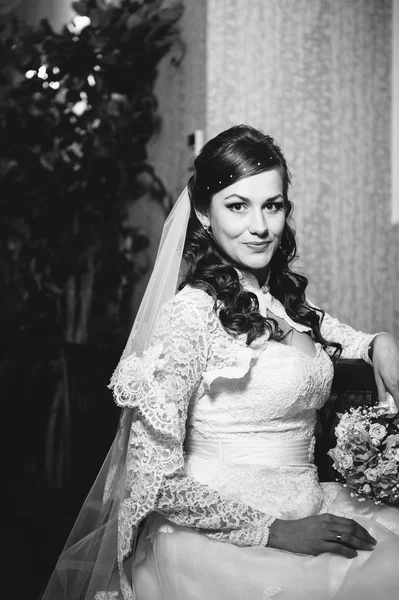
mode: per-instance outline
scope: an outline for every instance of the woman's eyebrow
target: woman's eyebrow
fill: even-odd
[[[229,195],[223,199],[226,200],[227,200],[234,197],[239,199],[243,201],[250,202],[250,199],[244,196],[234,193],[234,194]],[[266,199],[265,202],[271,202],[275,201],[279,199],[283,199],[283,195],[281,194],[276,195],[276,196],[269,198]]]

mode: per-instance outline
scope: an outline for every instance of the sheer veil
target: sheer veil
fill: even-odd
[[[123,564],[126,553],[121,550],[121,542],[118,538],[118,520],[122,501],[126,498],[126,457],[129,444],[134,409],[123,407],[117,432],[113,443],[94,483],[84,503],[42,596],[42,600],[115,600],[122,597],[114,591],[120,589],[125,600],[134,598],[134,593],[126,576]],[[121,360],[133,354],[140,356],[145,350],[157,316],[162,305],[175,294],[183,268],[182,258],[190,210],[189,194],[186,188],[180,196],[165,223],[154,268],[122,356]],[[117,379],[120,362],[111,380],[110,388]],[[131,542],[133,547],[135,541],[134,536]]]

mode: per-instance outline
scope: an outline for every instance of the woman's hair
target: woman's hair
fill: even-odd
[[[226,130],[209,141],[194,160],[194,174],[189,178],[188,187],[191,205],[191,211],[184,251],[184,256],[188,269],[181,288],[188,284],[202,289],[212,296],[222,325],[232,333],[246,334],[248,344],[268,330],[271,339],[282,340],[284,336],[275,319],[263,317],[259,312],[259,304],[256,295],[242,287],[236,268],[240,269],[215,241],[211,233],[205,230],[195,212],[204,214],[208,212],[214,194],[244,178],[267,171],[276,170],[281,174],[286,221],[281,243],[271,260],[269,285],[271,294],[283,304],[288,315],[295,321],[311,328],[313,339],[325,346],[332,346],[340,350],[340,345],[325,340],[320,331],[320,325],[324,312],[309,305],[305,298],[305,290],[308,284],[307,278],[292,271],[290,266],[297,254],[295,232],[289,222],[293,207],[288,198],[288,188],[290,184],[290,175],[284,156],[273,138],[247,125],[239,125]]]

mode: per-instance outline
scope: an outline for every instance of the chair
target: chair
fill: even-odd
[[[315,462],[317,466],[320,481],[334,481],[339,477],[333,466],[333,461],[327,454],[328,450],[336,445],[336,438],[334,433],[335,427],[339,420],[337,413],[343,413],[352,407],[375,405],[378,401],[377,391],[372,368],[360,359],[339,359],[335,367],[334,378],[330,398],[318,413],[316,432]]]

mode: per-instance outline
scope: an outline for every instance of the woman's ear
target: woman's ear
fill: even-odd
[[[195,209],[195,212],[198,219],[203,227],[208,230],[210,227],[210,220],[207,214],[204,214]]]

